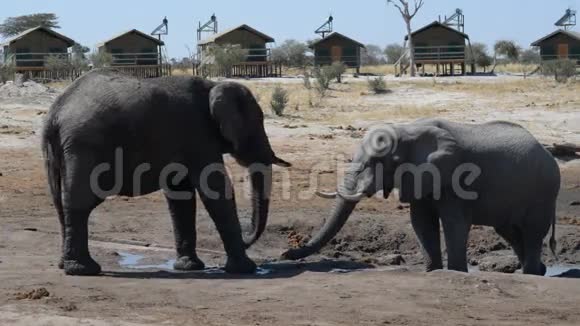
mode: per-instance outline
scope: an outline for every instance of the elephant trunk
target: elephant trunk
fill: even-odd
[[[252,207],[251,228],[248,233],[244,237],[244,243],[247,249],[257,241],[265,230],[267,223],[269,208],[272,183],[272,165],[261,165],[258,167],[252,165],[249,169],[252,188],[252,196],[251,194]]]
[[[289,250],[282,255],[283,259],[297,260],[311,255],[317,252],[329,242],[342,228],[356,206],[358,202],[354,201],[350,201],[338,196],[336,199],[335,204],[331,218],[327,220],[317,234],[303,247]]]

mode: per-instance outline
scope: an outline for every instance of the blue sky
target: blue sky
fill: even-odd
[[[148,33],[158,26],[166,14],[170,23],[170,35],[165,38],[170,58],[187,56],[187,44],[193,51],[196,43],[196,28],[199,20],[206,22],[215,11],[221,30],[245,23],[275,38],[278,43],[290,38],[304,40],[315,38],[314,30],[321,25],[331,12],[335,18],[334,30],[367,44],[371,43],[383,46],[390,43],[402,43],[404,28],[401,17],[392,5],[387,6],[386,0],[359,0],[351,1],[327,0],[292,0],[288,1],[264,0],[211,0],[207,1],[175,0],[156,1],[144,0],[110,0],[86,1],[60,0],[26,0],[8,1],[4,0],[0,13],[0,21],[7,17],[40,12],[53,12],[59,16],[61,28],[60,32],[91,48],[100,41],[126,30],[136,28]],[[425,0],[425,5],[413,22],[414,29],[436,20],[439,15],[449,15],[457,8],[462,8],[466,16],[466,30],[473,42],[490,44],[499,39],[511,39],[526,47],[533,41],[555,30],[554,23],[568,7],[580,10],[580,0]]]

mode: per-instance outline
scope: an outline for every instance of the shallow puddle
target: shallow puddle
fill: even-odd
[[[140,264],[139,262],[145,258],[145,256],[126,252],[118,252],[120,257],[119,264],[121,267],[133,269],[157,269],[173,271],[173,266],[176,260],[174,259],[170,259],[160,264]],[[225,271],[223,269],[216,267],[207,267],[205,270],[196,272],[207,274],[225,274]],[[272,269],[258,268],[255,273],[257,275],[267,275],[272,273]]]
[[[173,271],[173,265],[176,259],[171,259],[159,264],[139,264],[146,256],[124,252],[118,252],[120,257],[119,264],[122,267],[132,269],[156,269]],[[563,277],[580,278],[580,265],[555,265],[547,267],[547,271],[546,276],[551,277]],[[341,268],[337,266],[333,268],[329,268],[326,272],[339,274],[366,271],[383,271],[393,270],[393,267],[375,268],[367,268],[359,266],[344,266],[347,268]],[[274,273],[277,270],[282,271],[290,268],[287,263],[272,263],[265,264],[266,268],[260,266],[255,273],[255,275],[264,276]],[[214,267],[208,267],[202,271],[198,271],[198,273],[209,274],[226,274],[222,268]],[[474,272],[478,271],[477,266],[469,266],[469,271]],[[293,265],[294,269],[299,268],[298,265]],[[517,273],[523,272],[518,269]]]
[[[580,278],[580,264],[578,265],[560,265],[548,266],[547,269],[546,276],[555,277],[567,277]]]

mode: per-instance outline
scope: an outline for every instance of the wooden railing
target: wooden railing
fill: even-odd
[[[112,64],[114,66],[142,66],[159,65],[159,55],[156,51],[151,53],[111,53],[113,59]]]
[[[314,64],[318,66],[323,65],[329,65],[336,61],[336,62],[340,62],[342,63],[348,67],[359,67],[360,65],[360,57],[358,56],[340,56],[340,58],[339,59],[335,57],[331,56],[326,56],[316,55],[314,59]]]
[[[265,49],[244,49],[247,53],[246,58],[246,62],[263,62],[270,61],[271,57],[271,49],[267,48],[263,48]]]
[[[271,61],[271,48],[259,48],[257,49],[242,49],[246,54],[245,58],[245,62],[267,62]],[[194,56],[194,61],[198,63],[204,62],[203,61],[205,53],[201,52]]]
[[[220,69],[210,66],[203,66],[199,64],[194,64],[193,69],[193,74],[196,76],[202,76],[211,78],[220,77],[237,77],[254,78],[277,77],[282,77],[282,66],[280,63],[270,62],[245,62],[232,66],[230,70]]]
[[[545,55],[541,55],[541,60],[544,61],[564,60],[568,59],[569,60],[576,60],[580,65],[580,54],[571,54],[567,56],[561,56],[556,54],[552,55],[548,55],[544,54]]]
[[[154,78],[168,76],[172,76],[172,69],[170,64],[164,64],[160,65],[150,65],[128,66],[115,66],[111,67],[111,69],[133,77],[146,79],[147,78]]]
[[[439,62],[459,60],[465,60],[465,46],[461,45],[457,46],[414,46],[415,58],[415,62],[428,61]]]
[[[16,53],[11,55],[17,67],[44,67],[49,57],[55,57],[62,60],[71,60],[71,53]]]

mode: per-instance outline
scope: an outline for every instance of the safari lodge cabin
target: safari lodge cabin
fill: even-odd
[[[415,63],[418,68],[422,68],[422,73],[425,74],[425,65],[435,65],[436,69],[437,75],[455,75],[458,73],[462,75],[466,75],[466,52],[468,49],[469,36],[462,32],[437,21],[436,21],[411,33],[415,59]],[[401,61],[401,72],[403,72],[409,67],[407,62],[406,68]],[[472,62],[472,73],[476,70]],[[405,41],[408,42],[408,36],[405,36]]]
[[[233,66],[231,72],[221,72],[217,75],[229,75],[233,77],[277,77],[281,76],[281,65],[274,63],[271,59],[271,48],[268,47],[270,43],[276,42],[275,39],[245,24],[241,25],[213,35],[205,39],[198,42],[198,61],[201,63],[207,60],[207,52],[208,48],[215,45],[220,46],[229,45],[238,47],[245,51],[246,55],[244,61]],[[199,63],[196,68],[196,73],[200,74]]]
[[[360,73],[361,61],[361,49],[366,48],[363,44],[344,35],[337,32],[332,32],[332,33],[321,39],[315,41],[309,46],[314,52],[314,63],[316,66],[329,65],[336,62],[342,63],[348,68],[356,69],[357,73]]]
[[[1,58],[3,62],[13,61],[16,72],[24,74],[29,78],[49,77],[50,72],[47,72],[47,63],[50,57],[55,57],[60,60],[71,61],[71,47],[76,43],[71,39],[46,27],[40,26],[26,30],[2,43],[0,47],[2,51]]]
[[[162,59],[162,49],[164,42],[154,37],[134,29],[115,36],[97,45],[97,48],[100,53],[107,53],[111,55],[112,59],[110,66],[121,71],[141,78],[158,77],[170,74],[170,69],[168,65],[164,65]]]
[[[539,47],[542,62],[563,59],[575,60],[577,65],[580,65],[580,33],[572,31],[562,30],[560,29],[532,43],[530,46]]]

